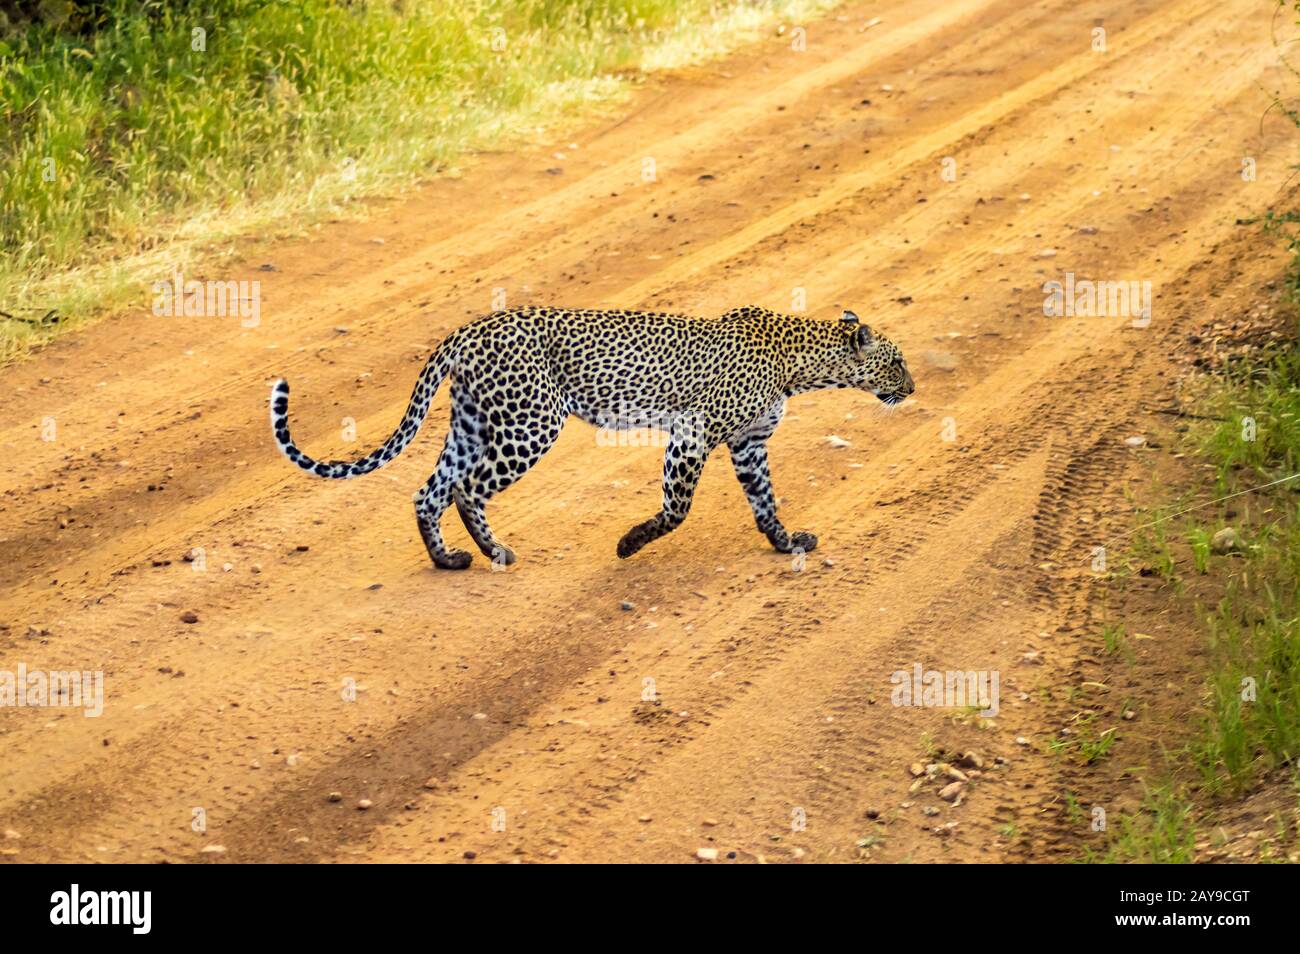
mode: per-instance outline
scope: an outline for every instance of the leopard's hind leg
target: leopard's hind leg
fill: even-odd
[[[456,486],[477,466],[483,455],[482,428],[477,409],[469,395],[463,390],[453,388],[451,427],[436,468],[425,484],[413,497],[420,534],[433,564],[441,569],[466,569],[473,558],[467,550],[447,550],[439,526],[441,517],[452,501]]]
[[[558,406],[531,407],[517,401],[513,413],[504,408],[492,408],[485,420],[482,456],[471,472],[454,487],[453,496],[459,515],[479,549],[498,566],[513,564],[516,559],[514,551],[495,537],[488,523],[485,511],[487,501],[520,479],[556,441],[567,417]]]

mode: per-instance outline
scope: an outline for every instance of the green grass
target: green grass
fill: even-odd
[[[1216,494],[1237,496],[1188,515],[1184,533],[1196,571],[1222,581],[1222,596],[1214,605],[1198,607],[1209,652],[1203,718],[1184,749],[1171,755],[1167,777],[1150,785],[1140,812],[1120,817],[1103,850],[1087,855],[1093,861],[1177,862],[1194,860],[1195,817],[1251,790],[1283,769],[1295,774],[1300,753],[1300,479],[1257,489],[1298,472],[1300,463],[1300,349],[1294,333],[1282,349],[1229,369],[1204,400],[1204,419],[1214,421],[1188,433],[1189,447],[1214,466]],[[1134,558],[1170,579],[1175,563],[1168,533],[1154,530],[1135,541]],[[1232,525],[1247,542],[1242,552],[1219,556],[1211,551],[1212,534]],[[1124,643],[1122,622],[1106,622],[1102,635],[1107,652],[1119,651]],[[1094,734],[1089,742],[1076,736],[1075,754],[1097,751],[1102,737]],[[1280,844],[1296,840],[1289,832]]]
[[[1196,752],[1207,786],[1240,791],[1279,765],[1293,764],[1300,753],[1300,479],[1232,500],[1238,523],[1249,522],[1247,549],[1239,556],[1210,558],[1223,561],[1228,578],[1223,598],[1205,613],[1213,657],[1207,736]],[[1300,471],[1300,347],[1292,346],[1255,369],[1238,369],[1211,402],[1224,421],[1201,435],[1201,447],[1215,465],[1218,484],[1229,493],[1278,480]],[[1253,440],[1244,439],[1240,421],[1247,416],[1255,421]]]
[[[1214,659],[1206,739],[1196,749],[1199,766],[1209,789],[1243,790],[1275,767],[1294,763],[1300,752],[1300,583],[1296,570],[1300,545],[1300,522],[1293,508],[1272,538],[1252,548],[1241,569],[1235,571],[1222,600],[1205,614]]]
[[[1198,574],[1203,575],[1208,572],[1212,535],[1202,527],[1195,527],[1188,531],[1188,544],[1192,551],[1194,568]]]
[[[1225,418],[1202,439],[1202,450],[1215,465],[1218,489],[1226,493],[1269,482],[1300,472],[1300,349],[1290,347],[1261,364],[1229,368],[1226,384],[1211,401],[1208,413]]]
[[[1123,623],[1104,623],[1101,632],[1104,650],[1107,655],[1120,655],[1127,661],[1131,663],[1135,657]]]
[[[1139,515],[1143,522],[1135,531],[1131,539],[1132,552],[1137,562],[1173,586],[1176,592],[1181,590],[1181,582],[1176,572],[1177,564],[1169,534],[1171,516],[1178,508],[1174,505]]]
[[[715,54],[786,18],[811,17],[835,0],[440,0],[222,0],[193,4],[109,0],[103,20],[89,29],[33,25],[0,37],[0,305],[0,359],[47,338],[70,320],[143,293],[145,279],[166,274],[201,245],[305,218],[366,196],[392,194],[476,148],[509,141],[567,121],[617,96],[643,62],[660,69]],[[43,324],[36,320],[53,309],[60,318]]]
[[[1174,864],[1195,862],[1196,829],[1192,804],[1185,794],[1170,784],[1146,790],[1141,808],[1133,813],[1109,813],[1114,819],[1113,827],[1108,830],[1104,846],[1099,850],[1085,849],[1082,860],[1092,863],[1137,863]]]

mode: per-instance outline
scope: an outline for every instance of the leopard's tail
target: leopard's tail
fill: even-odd
[[[383,445],[355,461],[317,461],[301,451],[294,443],[288,430],[288,404],[289,386],[285,379],[274,382],[270,398],[270,419],[275,441],[280,451],[297,466],[318,476],[335,479],[345,479],[367,474],[385,465],[399,455],[414,438],[427,415],[436,391],[453,366],[454,353],[450,337],[438,347],[423,367],[402,420]]]

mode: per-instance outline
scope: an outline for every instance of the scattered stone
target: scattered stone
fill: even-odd
[[[182,555],[181,559],[185,562],[192,562],[199,558],[201,554],[200,548],[191,548]]]
[[[262,572],[262,568],[259,563],[255,563],[251,565],[250,570],[253,574],[259,574]]]
[[[963,790],[964,783],[960,781],[954,781],[942,788],[939,793],[939,797],[946,801],[952,802],[956,800]]]
[[[1128,709],[1121,714],[1124,721],[1133,721],[1137,716],[1136,710]]]
[[[984,768],[985,764],[984,760],[974,751],[966,751],[958,762],[964,767],[980,770]]]
[[[357,803],[357,809],[363,811],[370,809],[373,805],[372,801],[368,799],[360,799]]]
[[[1124,442],[1127,446],[1134,447],[1139,447],[1144,446],[1147,442],[1146,437],[1138,435],[1125,438]]]
[[[472,850],[467,850],[463,853],[463,857],[467,860],[474,860],[477,856],[476,851]]]
[[[6,829],[4,832],[4,838],[7,840],[17,840],[22,837],[20,833],[12,829]]]
[[[878,809],[872,808],[865,811],[865,817],[871,820],[875,820],[879,818],[881,813]]]
[[[211,844],[202,848],[200,853],[205,854],[224,854],[227,850],[225,846],[218,844]]]
[[[849,441],[831,433],[822,440],[825,444],[833,448],[845,448],[852,445]]]
[[[180,618],[183,623],[190,624],[194,624],[198,622],[199,618],[197,613],[191,610],[181,614]]]
[[[943,768],[944,773],[947,777],[959,782],[965,782],[969,780],[969,777],[959,769],[951,765],[945,764]]]
[[[1224,555],[1234,552],[1239,552],[1244,549],[1243,542],[1238,532],[1233,527],[1224,527],[1215,533],[1211,541],[1211,548],[1214,553]]]
[[[488,717],[485,713],[480,712],[473,714],[472,718],[476,721],[486,721]]]
[[[924,766],[920,762],[915,762],[910,765],[909,770],[910,774],[914,777],[919,777],[926,774]]]
[[[719,850],[715,848],[699,848],[696,852],[696,856],[698,860],[711,862],[716,860],[719,854]]]
[[[328,801],[332,803],[337,803],[342,801],[343,797],[342,793],[335,791],[328,794]]]
[[[635,610],[635,604],[627,600],[623,600],[620,604],[620,609],[625,612],[629,612]]]
[[[638,817],[638,821],[644,824],[649,823],[653,820],[652,816],[648,815],[642,815]]]
[[[431,776],[423,783],[423,787],[427,790],[436,790],[442,782],[437,776]]]

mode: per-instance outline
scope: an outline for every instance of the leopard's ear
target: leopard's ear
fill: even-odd
[[[847,309],[843,311],[841,321],[847,326],[853,326],[859,324],[860,318],[853,312]]]
[[[851,345],[854,352],[860,357],[864,357],[875,348],[877,341],[873,331],[867,325],[859,325],[852,331]]]

